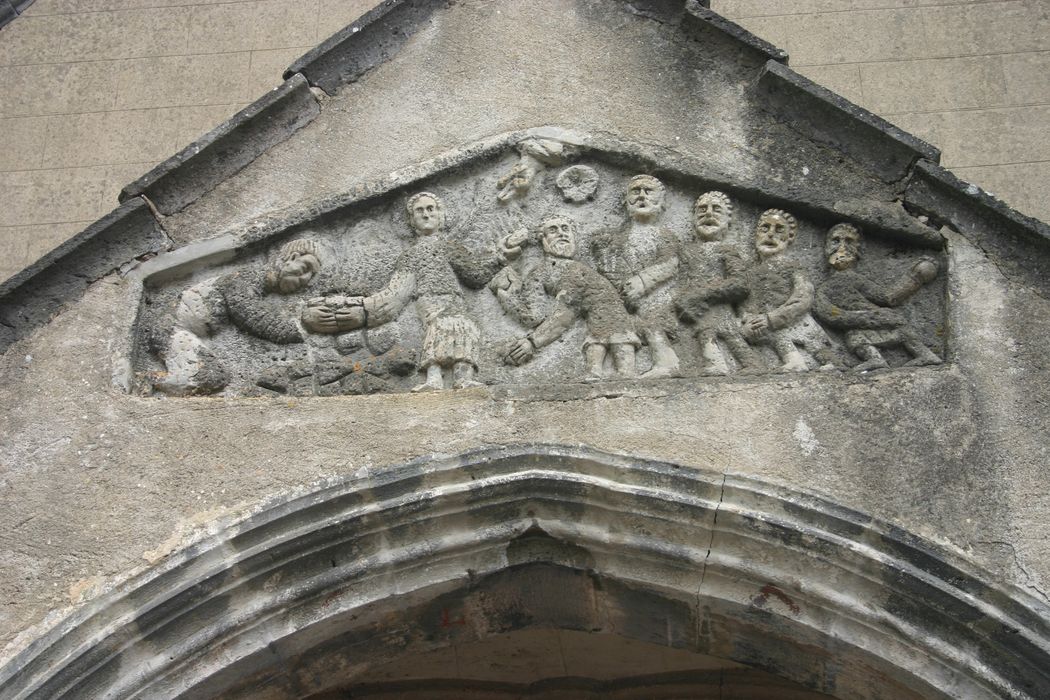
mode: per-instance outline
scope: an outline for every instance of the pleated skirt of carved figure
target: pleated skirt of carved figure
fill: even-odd
[[[458,363],[469,363],[477,370],[480,350],[481,335],[478,327],[473,320],[464,315],[464,307],[462,298],[456,295],[424,295],[416,299],[417,312],[424,326],[424,335],[419,364],[421,370],[433,365],[451,367]]]

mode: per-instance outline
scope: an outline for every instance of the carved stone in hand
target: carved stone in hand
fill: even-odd
[[[513,345],[504,358],[506,363],[515,366],[519,366],[529,361],[535,355],[535,348],[532,342],[529,338],[525,337],[520,339]]]

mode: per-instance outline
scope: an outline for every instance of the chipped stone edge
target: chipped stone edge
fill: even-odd
[[[371,69],[389,60],[429,19],[439,6],[449,6],[449,0],[385,0],[353,22],[295,61],[284,73],[286,78],[296,74],[303,74],[311,85],[320,88],[330,95],[335,93],[342,84],[355,81]]]
[[[703,26],[709,27],[745,45],[763,55],[769,60],[779,63],[787,64],[789,60],[788,52],[755,35],[741,26],[725,18],[716,12],[709,9],[709,2],[700,2],[696,0],[686,0],[686,12],[683,18],[683,24],[699,22]]]
[[[80,298],[91,283],[141,258],[154,255],[171,247],[171,242],[164,233],[145,201],[140,197],[124,203],[0,285],[0,353],[5,352],[11,344],[28,334],[34,328],[47,322],[67,304]]]
[[[969,560],[901,528],[812,494],[754,478],[593,450],[580,445],[516,444],[449,455],[427,455],[398,466],[338,480],[311,492],[259,506],[247,519],[232,521],[81,606],[0,666],[0,697],[23,697],[39,691],[114,680],[101,678],[112,659],[138,644],[148,646],[148,656],[165,662],[156,667],[128,669],[118,681],[135,683],[170,682],[170,671],[191,676],[214,672],[179,663],[207,646],[219,628],[211,618],[197,616],[195,634],[181,634],[160,654],[150,634],[175,619],[192,622],[196,610],[235,587],[247,588],[260,566],[278,566],[291,576],[281,584],[296,597],[289,601],[264,591],[268,605],[282,607],[328,599],[298,563],[321,547],[343,546],[357,536],[353,528],[331,529],[333,523],[353,522],[357,506],[367,502],[372,517],[397,522],[403,515],[426,516],[401,507],[405,495],[418,502],[420,483],[426,483],[429,508],[459,519],[463,513],[444,513],[442,499],[467,488],[476,496],[467,501],[472,509],[502,501],[500,484],[525,478],[515,498],[522,502],[551,487],[576,496],[575,482],[584,483],[599,506],[652,517],[642,502],[619,499],[625,494],[646,494],[643,501],[658,501],[661,521],[674,512],[684,540],[695,539],[697,527],[711,532],[742,533],[755,542],[788,550],[801,539],[822,552],[822,560],[847,572],[868,571],[871,583],[886,591],[889,602],[867,613],[906,630],[921,621],[911,640],[932,658],[939,658],[946,650],[929,631],[947,623],[963,640],[950,654],[957,672],[983,686],[988,671],[1015,688],[1023,686],[1034,692],[1050,688],[1050,607],[1016,586],[1004,584]],[[843,608],[850,598],[824,596],[819,584],[806,593],[819,608],[846,617],[864,615],[864,606]],[[416,559],[383,563],[399,591],[411,589],[406,572]],[[506,523],[491,544],[497,551],[528,522]],[[601,549],[603,543],[571,529],[576,517],[567,517],[565,530],[583,547]],[[641,548],[673,555],[677,548],[688,549],[688,542],[653,541]],[[441,540],[424,550],[433,559],[455,544]],[[350,570],[333,578],[328,590],[345,584]],[[617,576],[617,562],[611,558],[601,573]],[[264,644],[267,639],[251,630],[251,643]],[[221,587],[198,585],[209,580],[224,581]],[[892,597],[909,602],[895,611]],[[598,491],[617,497],[605,503]]]
[[[1044,243],[1050,243],[1050,225],[1032,217],[1024,215],[990,193],[976,185],[968,183],[935,162],[920,160],[916,165],[905,192],[905,204],[930,213],[935,216],[945,216],[944,212],[931,208],[932,194],[937,193],[952,199],[961,200],[966,204],[976,206],[1009,228],[1023,232],[1032,239]],[[954,226],[959,229],[959,221],[949,221]]]
[[[790,95],[790,107],[771,105],[765,109],[776,115],[793,121],[807,137],[830,145],[857,159],[888,177],[891,182],[905,178],[915,163],[922,159],[937,163],[941,160],[939,149],[816,83],[778,62],[769,60],[756,81],[756,88],[772,96],[785,93]],[[867,149],[849,146],[864,137],[873,138],[882,146],[900,153],[900,159],[909,161],[905,166],[895,169],[888,169],[873,161],[870,152],[878,152],[883,149]],[[829,122],[824,114],[813,113],[826,108],[831,115],[841,115],[843,119],[838,123]]]
[[[283,141],[313,120],[320,112],[320,107],[304,75],[293,74],[282,84],[136,180],[123,188],[119,196],[121,203],[135,196],[146,196],[161,214],[168,215],[179,211],[242,169],[271,147]]]

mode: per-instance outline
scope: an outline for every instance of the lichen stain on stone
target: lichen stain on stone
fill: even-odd
[[[792,436],[798,443],[800,448],[806,456],[811,456],[823,447],[820,444],[812,430],[800,415],[797,421]]]
[[[762,587],[757,595],[752,597],[750,602],[753,607],[764,609],[767,605],[771,596],[783,603],[790,611],[793,615],[797,616],[801,614],[801,609],[796,602],[779,588],[771,583],[768,583]]]

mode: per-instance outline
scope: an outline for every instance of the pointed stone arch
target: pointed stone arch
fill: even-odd
[[[754,666],[839,698],[1038,698],[1050,696],[1050,618],[1046,606],[907,532],[810,495],[757,480],[574,447],[519,446],[416,461],[277,503],[178,554],[85,607],[34,642],[0,672],[0,698],[299,698],[340,686],[372,666],[414,652],[509,631],[548,628],[591,631],[692,650]]]

